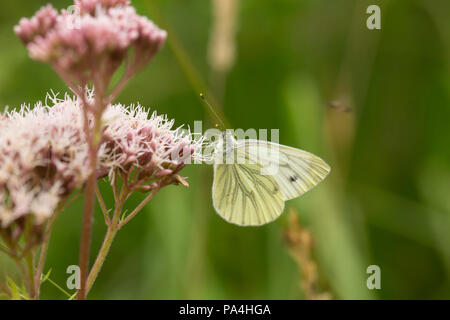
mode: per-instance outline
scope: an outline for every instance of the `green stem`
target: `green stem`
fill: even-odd
[[[8,247],[5,251],[13,260],[16,265],[19,272],[28,292],[30,297],[32,297],[33,289],[33,280],[30,281],[30,274],[34,274],[33,273],[33,258],[31,252],[26,255],[27,259],[28,267],[28,274],[27,270],[22,263],[23,257],[18,255],[19,252],[23,252],[21,248],[14,244],[6,235],[2,233],[1,237],[7,246]],[[31,256],[31,268],[30,265],[28,256]],[[31,273],[30,273],[30,269],[31,269]]]
[[[40,293],[41,278],[43,273],[44,268],[46,259],[52,230],[60,213],[76,199],[77,199],[80,193],[77,193],[69,199],[65,197],[54,214],[47,224],[44,235],[44,241],[41,247],[36,273],[34,279],[34,295],[35,293],[34,299],[39,299]]]
[[[43,271],[45,264],[47,254],[49,243],[49,236],[42,245],[41,248],[37,269],[34,280],[34,287],[35,287],[34,292],[35,294],[33,299],[38,300],[40,295],[40,289],[41,279]]]
[[[39,299],[40,293],[41,278],[43,273],[44,268],[48,250],[51,233],[51,231],[55,223],[60,211],[54,214],[54,215],[47,225],[46,230],[44,237],[44,241],[41,247],[36,273],[34,279],[34,299]]]
[[[28,274],[29,282],[29,296],[30,298],[34,298],[35,296],[35,288],[33,284],[34,284],[34,265],[33,261],[34,255],[31,250],[26,256],[26,262]]]
[[[113,241],[119,229],[115,226],[111,225],[108,229],[104,240],[95,262],[89,274],[87,281],[86,289],[86,293],[88,293],[92,287],[99,273],[108,254],[111,247]]]
[[[70,294],[55,282],[49,278],[46,280],[50,283],[63,293],[69,298],[70,298],[73,296]]]
[[[116,203],[111,221],[109,225],[103,242],[87,280],[86,285],[86,294],[88,294],[92,287],[101,269],[108,254],[114,239],[118,231],[136,215],[153,197],[159,191],[160,187],[153,189],[151,193],[123,220],[121,221],[122,210],[126,200],[128,198],[130,191],[125,182],[121,191]]]
[[[141,210],[154,196],[159,190],[161,188],[154,188],[151,193],[147,195],[145,199],[127,216],[124,220],[119,223],[118,228],[119,229],[123,227],[126,224]]]
[[[102,267],[111,247],[113,241],[119,229],[119,223],[122,210],[125,201],[127,197],[126,193],[123,189],[119,198],[119,202],[117,203],[113,214],[113,218],[111,222],[108,226],[108,229],[103,242],[96,259],[87,279],[86,286],[86,296],[92,287]]]
[[[30,280],[27,274],[27,272],[25,268],[22,264],[20,260],[16,257],[15,259],[14,257],[14,262],[15,262],[23,280],[25,284],[26,288],[29,293],[31,293],[33,284]]]
[[[8,255],[8,256],[12,256],[13,254],[10,250],[6,248],[2,245],[0,243],[0,252],[2,252]]]
[[[11,291],[6,285],[1,282],[0,283],[0,288],[9,298],[11,295]]]
[[[95,190],[98,203],[99,203],[102,213],[103,213],[106,225],[109,225],[110,223],[109,211],[106,207],[105,203],[99,189],[98,185],[97,185]]]

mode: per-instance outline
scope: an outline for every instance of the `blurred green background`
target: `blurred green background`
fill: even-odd
[[[338,299],[450,299],[450,293],[450,79],[450,2],[446,0],[276,0],[240,0],[235,17],[221,17],[235,22],[236,34],[227,42],[236,45],[235,62],[228,70],[218,70],[209,55],[213,26],[222,12],[214,12],[211,2],[204,0],[131,0],[139,12],[169,30],[170,41],[147,68],[131,81],[119,97],[121,103],[140,103],[192,127],[195,120],[204,120],[204,129],[214,125],[198,97],[199,91],[207,89],[234,128],[280,128],[280,143],[311,151],[326,160],[333,167],[330,176],[319,186],[302,197],[287,202],[287,209],[296,207],[302,225],[310,230],[314,238],[314,257],[318,265],[321,287]],[[283,240],[283,232],[288,222],[286,213],[274,223],[258,228],[241,228],[227,223],[214,212],[211,198],[212,166],[192,165],[182,171],[191,184],[189,188],[171,186],[162,190],[138,216],[119,233],[89,298],[114,299],[305,299],[300,285],[301,275]],[[22,16],[30,17],[49,0],[21,1],[0,4],[0,109],[43,100],[47,91],[66,92],[66,87],[49,66],[29,60],[25,49],[13,32],[13,27]],[[46,269],[52,268],[52,280],[65,286],[67,265],[77,264],[83,199],[78,199],[58,220],[51,240]],[[368,30],[366,8],[373,3],[381,7],[382,30]],[[366,268],[373,263],[381,267],[381,290],[368,290]],[[101,213],[96,211],[92,258],[100,246],[106,228]],[[42,288],[43,299],[66,297],[48,282]],[[6,257],[0,256],[0,274],[15,272]],[[71,0],[51,2],[58,9],[67,8]],[[132,209],[143,197],[136,194],[127,205]],[[102,189],[109,193],[107,184],[102,182]]]

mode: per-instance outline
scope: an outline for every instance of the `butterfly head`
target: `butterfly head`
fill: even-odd
[[[236,147],[236,141],[233,135],[229,130],[224,130],[221,134],[218,138],[218,139],[215,146],[214,151],[216,162],[217,164],[220,160],[221,163],[227,163],[229,162],[225,162],[225,159],[229,158],[233,153]]]

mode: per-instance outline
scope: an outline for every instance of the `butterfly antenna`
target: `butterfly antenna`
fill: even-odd
[[[203,94],[204,93],[200,93],[200,96],[202,99],[210,109],[215,116],[216,118],[220,123],[220,124],[224,130],[226,127],[224,123],[215,110],[209,103]]]

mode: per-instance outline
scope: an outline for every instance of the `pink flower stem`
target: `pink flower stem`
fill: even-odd
[[[100,141],[101,127],[101,116],[105,107],[102,102],[103,100],[103,96],[102,91],[98,90],[95,97],[95,115],[92,134],[88,134],[90,133],[88,122],[88,109],[85,110],[85,133],[88,138],[90,165],[91,172],[86,184],[85,191],[85,199],[83,213],[82,230],[79,259],[80,275],[80,289],[77,296],[77,300],[85,300],[87,293],[86,287],[89,270],[89,266],[90,250],[92,234],[93,214],[95,194],[95,190],[97,186],[97,177],[96,172],[98,156],[98,146]],[[83,97],[84,107],[87,107],[85,96],[84,94]],[[96,85],[96,89],[100,87]]]
[[[109,96],[106,101],[106,105],[110,104],[113,101],[128,82],[129,80],[134,74],[133,68],[131,67],[128,56],[127,58],[125,70],[125,73],[119,82],[113,90]]]
[[[84,91],[84,87],[81,91],[78,87],[67,74],[56,65],[52,65],[53,68],[57,73],[64,81],[75,94],[81,98],[79,99],[83,99],[84,97],[85,92]]]
[[[109,216],[109,211],[107,208],[100,191],[97,184],[96,190],[96,194],[97,200],[103,213],[106,225],[109,226],[111,222],[111,220]]]

